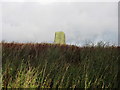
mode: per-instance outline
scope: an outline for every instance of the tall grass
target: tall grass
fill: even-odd
[[[0,89],[2,89],[2,44],[0,42]]]
[[[40,43],[42,44],[35,43],[37,44],[29,43],[25,44],[19,43],[2,43],[2,78],[3,76],[2,82],[3,80],[2,87],[5,88],[86,88],[84,89],[91,88],[115,88],[117,87],[118,59],[120,57],[118,53],[118,48],[120,47],[110,46],[101,45],[95,46],[91,46],[79,47],[72,45],[66,45],[52,44]]]

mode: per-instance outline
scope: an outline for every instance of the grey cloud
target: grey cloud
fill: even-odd
[[[68,3],[55,3],[43,5],[39,3],[33,3],[25,2],[23,3],[4,3],[2,7],[2,16],[3,31],[2,36],[3,34],[3,40],[12,41],[16,41],[25,42],[29,41],[34,42],[52,42],[54,39],[54,35],[55,31],[63,31],[66,33],[67,43],[81,43],[85,40],[89,39],[93,41],[94,42],[101,40],[103,40],[113,42],[117,42],[117,18],[117,3],[97,3],[93,2],[85,3],[72,3],[74,2]],[[108,40],[108,36],[114,37],[112,39],[113,40]],[[108,34],[104,33],[106,32],[110,32]]]
[[[0,36],[0,41],[2,41],[2,14],[0,14]],[[2,12],[2,4],[0,2],[0,13]]]

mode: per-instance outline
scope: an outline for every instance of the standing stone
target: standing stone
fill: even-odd
[[[54,43],[59,44],[65,44],[65,33],[60,31],[61,32],[55,32],[55,36]]]

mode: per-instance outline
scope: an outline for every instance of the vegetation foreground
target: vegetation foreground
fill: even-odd
[[[2,87],[5,88],[116,88],[117,86],[117,82],[118,62],[118,58],[120,57],[118,53],[118,48],[120,47],[101,45],[93,46],[89,46],[79,47],[71,45],[48,44],[42,43],[41,44],[35,43],[37,44],[29,43],[25,44],[19,43],[4,43],[6,42],[2,43]]]

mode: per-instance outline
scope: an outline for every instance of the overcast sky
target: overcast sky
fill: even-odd
[[[14,2],[10,3],[7,2],[2,4],[2,40],[8,41],[25,42],[53,42],[54,40],[54,35],[56,31],[61,31],[65,32],[66,36],[66,42],[72,44],[83,44],[86,40],[88,41],[97,42],[103,40],[101,41],[109,42],[115,44],[119,43],[118,42],[118,3],[116,2],[61,2],[47,3],[31,2],[22,2],[16,3]]]

